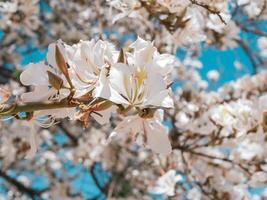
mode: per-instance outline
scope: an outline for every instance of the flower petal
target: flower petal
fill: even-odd
[[[30,63],[25,70],[21,73],[20,78],[21,83],[24,85],[35,85],[33,86],[40,85],[49,85],[47,71],[52,71],[50,67],[44,64],[44,62],[40,62],[35,64],[34,63]]]
[[[172,151],[170,140],[169,141],[167,130],[162,124],[156,123],[151,124],[145,123],[147,140],[147,144],[154,152],[166,155],[170,154]]]

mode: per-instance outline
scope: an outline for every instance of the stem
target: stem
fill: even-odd
[[[253,69],[252,74],[255,75],[257,73],[258,69],[257,57],[255,55],[249,47],[247,43],[242,40],[239,39],[235,39],[235,40],[241,47],[247,55],[249,59],[251,62]]]
[[[95,166],[96,168],[96,163],[94,163],[90,169],[90,172],[94,181],[96,185],[103,194],[106,195],[107,193],[106,189],[102,187],[97,178],[94,172]]]
[[[71,141],[75,147],[76,146],[78,145],[78,139],[71,133],[70,132],[62,123],[58,125],[60,129],[64,132]]]
[[[1,110],[0,115],[0,116],[4,116],[16,114],[20,112],[31,112],[35,111],[52,109],[63,108],[74,107],[78,105],[74,104],[73,104],[67,101],[68,100],[62,100],[64,101],[50,103],[44,102],[32,103],[24,104],[18,105],[20,104],[12,104],[14,105],[5,104],[1,105],[0,110]]]
[[[191,3],[201,7],[207,10],[211,13],[217,15],[223,24],[224,23],[226,26],[227,24],[225,20],[224,20],[220,13],[220,11],[216,10],[217,9],[211,7],[207,4],[201,3],[203,2],[199,2],[196,0],[190,0]]]

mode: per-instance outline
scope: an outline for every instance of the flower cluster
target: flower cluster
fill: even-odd
[[[127,0],[109,0],[110,6],[115,8],[120,11],[114,18],[114,22],[126,16],[139,19],[143,16],[154,16],[165,27],[168,32],[167,37],[172,39],[177,44],[182,45],[186,45],[198,43],[204,41],[208,43],[213,43],[213,38],[216,37],[220,36],[223,44],[227,40],[235,38],[238,38],[239,30],[234,21],[231,21],[231,16],[229,8],[231,2],[227,1],[215,0],[211,2],[209,1],[199,1],[187,0],[183,1],[177,0],[159,0],[151,2],[147,1]],[[232,47],[236,44],[231,44],[229,40],[225,45]],[[145,11],[150,15],[144,15]],[[208,28],[208,31],[204,30]]]
[[[267,161],[266,133],[267,129],[267,74],[263,70],[266,64],[267,54],[267,34],[263,27],[267,14],[266,0],[97,0],[14,0],[0,2],[0,69],[0,156],[1,160],[0,173],[0,187],[8,190],[4,199],[87,199],[151,199],[151,195],[158,195],[163,198],[196,200],[201,199],[267,199]],[[207,67],[201,55],[207,47],[216,48],[216,52],[223,49],[232,48],[235,55],[234,66],[236,70],[234,76],[249,72],[256,74],[233,81],[214,91],[224,78],[223,73],[231,66],[221,66],[225,63],[217,62],[219,68],[208,70],[206,76],[202,77],[203,68]],[[87,194],[88,175],[89,171],[101,194],[96,197],[87,197],[75,183],[83,179]],[[45,174],[45,182],[50,183],[42,189],[35,187],[35,175]],[[103,169],[111,172],[112,176],[109,180],[98,180],[99,162]],[[38,60],[36,53],[41,56],[47,52],[45,60],[23,66],[28,57]],[[245,65],[245,57],[238,55],[241,48],[254,68]],[[254,51],[256,40],[258,50]],[[89,42],[89,38],[98,38]]]
[[[34,113],[34,117],[48,115],[54,118],[62,118],[66,117],[79,119],[86,125],[88,125],[89,117],[94,117],[101,125],[109,122],[111,114],[117,112],[122,120],[110,135],[111,139],[116,136],[124,137],[139,141],[147,145],[156,152],[167,154],[171,152],[171,146],[168,137],[167,130],[162,123],[163,119],[163,113],[162,109],[173,107],[173,102],[170,91],[168,78],[174,58],[168,54],[160,54],[151,42],[139,38],[129,46],[130,52],[116,51],[113,45],[108,42],[100,40],[96,41],[81,41],[77,44],[70,46],[60,41],[49,46],[46,61],[28,65],[22,73],[20,77],[21,83],[26,86],[34,86],[33,91],[22,94],[21,97],[22,102],[42,102],[59,104],[66,102],[69,104],[62,108],[49,109],[43,109]]]

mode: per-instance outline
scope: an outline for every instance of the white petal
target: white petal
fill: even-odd
[[[47,71],[51,71],[51,68],[46,65],[42,62],[41,62],[34,64],[35,63],[30,63],[25,70],[21,73],[20,78],[21,83],[24,85],[49,85]]]
[[[32,92],[24,93],[21,96],[22,101],[25,102],[30,102],[47,101],[48,99],[48,98],[56,94],[57,92],[56,90],[45,85],[41,85],[39,86],[35,86],[34,90]]]
[[[128,102],[124,97],[123,99],[122,95],[128,98],[127,91],[130,91],[130,86],[131,88],[130,82],[131,70],[130,72],[129,66],[124,64],[119,63],[112,66],[111,65],[110,75],[109,79],[111,87],[112,87],[110,97],[109,96],[110,101],[120,104],[128,104]],[[124,81],[128,81],[127,83]]]
[[[147,84],[147,100],[145,103],[146,105],[159,106],[165,107],[168,108],[173,107],[173,102],[169,94],[171,92],[165,87],[167,87],[161,75],[154,72],[150,70]],[[157,87],[154,86],[157,85]]]
[[[113,106],[103,111],[97,112],[101,115],[95,114],[93,112],[92,116],[99,124],[103,125],[109,123],[110,118],[113,111],[114,113],[115,109],[115,106],[114,108]]]
[[[100,73],[99,80],[98,80],[95,88],[93,92],[94,97],[101,97],[105,99],[109,99],[111,95],[110,86],[109,79],[108,81],[107,74],[108,70],[107,68],[103,68]]]
[[[143,40],[142,38],[138,37],[138,38],[131,46],[133,49],[134,47],[134,54],[136,65],[141,66],[142,66],[146,63],[151,62],[151,61],[153,58],[154,53],[156,52],[156,48],[153,46],[152,42]]]
[[[134,136],[142,131],[141,128],[140,123],[141,125],[140,117],[138,116],[130,116],[125,118],[120,122],[110,135],[109,138],[112,139],[116,137],[117,138],[126,138],[130,133],[133,137]]]
[[[173,55],[167,54],[162,54],[156,53],[156,57],[155,55],[154,58],[156,64],[159,69],[160,74],[163,76],[165,76],[172,71],[174,65],[175,57]]]
[[[59,71],[56,61],[55,54],[56,44],[59,48],[61,53],[64,58],[65,61],[67,62],[68,59],[66,55],[66,51],[61,40],[60,39],[57,43],[51,43],[48,47],[48,51],[46,59],[47,59],[48,64],[49,64],[54,68],[58,70],[59,73],[60,69]]]
[[[28,154],[24,157],[27,159],[33,159],[36,154],[38,146],[39,146],[38,135],[37,137],[36,131],[34,127],[34,125],[32,122],[30,125],[30,138],[29,136],[30,150],[26,153]]]
[[[147,140],[147,144],[154,152],[166,155],[170,154],[172,151],[172,149],[166,128],[161,124],[155,123],[151,124],[145,123]]]

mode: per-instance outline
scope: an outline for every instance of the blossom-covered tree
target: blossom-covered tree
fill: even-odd
[[[14,0],[0,2],[0,117],[0,136],[0,184],[3,189],[3,199],[186,199],[267,199],[267,145],[266,141],[267,121],[267,76],[265,69],[267,54],[267,33],[266,28],[267,4],[265,0],[103,0],[96,1],[87,0]],[[217,70],[207,71],[207,81],[199,74],[199,68],[204,67],[199,58],[201,52],[211,47],[221,51],[239,49],[243,50],[252,67],[251,73],[212,91],[211,87],[222,77]],[[80,183],[79,188],[76,183],[77,179],[88,177],[90,184]],[[237,57],[233,64],[238,71],[244,67]],[[30,62],[25,66],[23,60],[29,54],[34,56],[30,58]],[[179,56],[179,49],[185,51],[184,56]],[[83,187],[88,188],[86,192],[81,191]],[[227,71],[228,66],[222,66]]]

